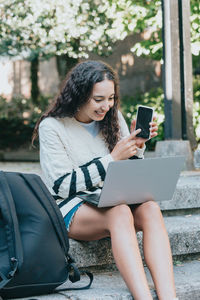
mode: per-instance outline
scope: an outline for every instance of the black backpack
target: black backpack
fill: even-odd
[[[80,279],[80,273],[74,264],[73,260],[69,254],[69,244],[67,232],[62,215],[54,199],[49,192],[39,176],[32,174],[26,174],[11,172],[0,172],[0,296],[4,299],[33,296],[51,293],[68,289],[55,289],[69,278],[73,283]],[[90,277],[90,282],[86,287],[73,289],[85,289],[90,287],[93,277],[91,273],[85,272]]]

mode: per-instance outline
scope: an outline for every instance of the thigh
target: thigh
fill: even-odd
[[[72,223],[71,223],[68,235],[71,238],[79,240],[83,240],[88,241],[100,239],[109,236],[109,233],[107,223],[107,217],[106,213],[109,209],[97,208],[88,204],[83,204],[77,211],[74,216]]]

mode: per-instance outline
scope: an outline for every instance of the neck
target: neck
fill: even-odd
[[[90,123],[94,121],[92,120],[88,120],[87,118],[87,120],[82,117],[81,116],[79,113],[75,113],[77,114],[74,116],[77,121],[80,122],[89,124]]]

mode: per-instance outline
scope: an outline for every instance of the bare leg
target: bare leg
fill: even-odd
[[[119,205],[113,208],[105,209],[98,209],[84,204],[76,213],[70,229],[69,237],[80,240],[94,240],[108,236],[111,236],[112,249],[115,260],[120,272],[121,273],[135,300],[152,300],[152,298],[148,285],[145,274],[141,257],[138,246],[136,234],[134,227],[134,221],[132,213],[129,207],[125,205]]]
[[[107,212],[111,237],[112,247],[114,257],[118,268],[126,283],[135,299],[152,299],[152,298],[147,282],[139,249],[137,240],[136,233],[134,226],[134,221],[129,207],[125,205],[121,205],[115,207],[111,210]],[[117,211],[117,214],[127,216],[123,220],[119,217],[115,218],[116,214],[115,211]]]
[[[170,246],[167,232],[165,226],[163,218],[158,205],[153,201],[149,201],[137,207],[133,212],[135,223],[136,228],[143,231],[143,240],[144,254],[145,260],[150,271],[153,279],[159,300],[170,300],[175,298],[176,296],[174,280],[172,258]]]

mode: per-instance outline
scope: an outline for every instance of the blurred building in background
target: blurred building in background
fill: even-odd
[[[161,86],[161,65],[159,61],[154,61],[150,59],[135,56],[129,50],[134,43],[138,42],[140,36],[134,35],[128,37],[123,41],[117,42],[113,53],[108,57],[103,57],[93,54],[89,54],[89,59],[96,60],[102,60],[110,64],[118,72],[120,80],[120,90],[122,96],[126,95],[130,96],[139,91],[144,92],[153,87]],[[30,70],[30,62],[17,59],[10,60],[12,59],[1,58],[0,63],[0,95],[9,99],[18,96],[22,96],[29,98],[31,93]],[[39,85],[41,94],[48,96],[55,95],[58,91],[60,83],[56,66],[56,62],[55,58],[50,58],[52,59],[40,61],[39,72]]]

